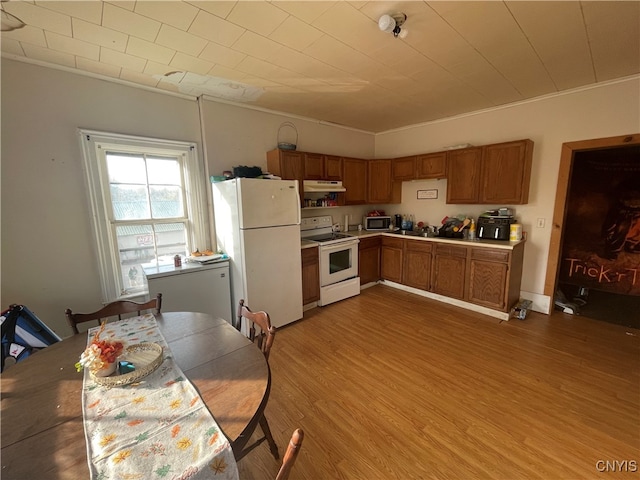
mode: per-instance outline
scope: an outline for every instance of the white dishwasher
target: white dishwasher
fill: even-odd
[[[216,317],[220,317],[232,324],[232,311],[229,275],[229,260],[224,260],[206,265],[195,263],[185,263],[180,267],[175,267],[171,265],[148,268],[144,270],[148,285],[150,299],[158,293],[163,294],[161,311],[165,312],[180,311],[203,312]]]

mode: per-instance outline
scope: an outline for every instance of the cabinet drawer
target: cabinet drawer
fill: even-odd
[[[461,257],[467,257],[467,248],[459,246],[443,244],[436,244],[436,249],[435,254],[446,255]]]
[[[506,263],[510,262],[509,261],[510,252],[506,250],[500,250],[480,248],[475,248],[477,249],[472,249],[471,254],[472,259],[492,261]]]
[[[430,242],[418,240],[405,240],[405,245],[407,250],[414,252],[429,253],[432,251],[432,245]]]
[[[403,245],[403,239],[399,238],[395,238],[384,236],[383,235],[382,241],[382,245],[385,246],[402,249]]]

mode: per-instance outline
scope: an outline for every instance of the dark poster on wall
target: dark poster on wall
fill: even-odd
[[[560,274],[560,282],[619,294],[640,295],[640,147],[635,146],[575,153],[574,158],[564,233]]]

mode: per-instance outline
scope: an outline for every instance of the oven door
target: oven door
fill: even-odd
[[[320,283],[321,287],[337,283],[358,276],[358,239],[338,243],[325,245],[320,245]]]

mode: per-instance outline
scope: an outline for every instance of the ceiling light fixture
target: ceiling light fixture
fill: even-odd
[[[1,21],[0,24],[2,32],[16,30],[24,27],[26,24],[21,20],[15,16],[5,11],[1,3],[0,4],[0,17]],[[6,2],[8,0],[2,0],[2,3]]]
[[[382,15],[379,20],[378,23],[380,30],[389,33],[393,33],[394,37],[398,37],[404,39],[407,35],[408,31],[405,29],[401,29],[402,25],[404,24],[407,19],[407,15],[403,13],[397,13],[389,15],[389,14]]]

